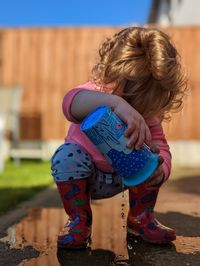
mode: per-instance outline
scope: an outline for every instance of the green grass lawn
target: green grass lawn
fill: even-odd
[[[8,161],[5,166],[5,169],[3,173],[0,173],[0,215],[6,212],[9,210],[13,209],[21,202],[30,198],[35,194],[41,190],[53,185],[53,179],[50,172],[50,161],[43,162],[41,161],[22,160],[20,166],[16,166],[12,161]],[[190,168],[182,169],[176,168],[172,170],[172,175],[170,179],[176,179],[191,176],[195,176],[200,173],[200,169],[194,168]]]
[[[19,203],[32,197],[36,193],[41,190],[53,184],[53,180],[50,173],[50,161],[45,162],[37,161],[26,161],[22,160],[20,166],[13,165],[15,164],[10,161],[6,163],[4,172],[0,174],[0,214],[2,214],[9,210],[14,209]]]

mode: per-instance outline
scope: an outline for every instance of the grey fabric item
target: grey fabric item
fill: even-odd
[[[52,165],[51,170],[52,168],[52,174],[55,182],[64,182],[75,179],[80,179],[89,178],[90,186],[91,198],[94,199],[108,198],[113,196],[121,192],[123,188],[122,182],[122,178],[115,173],[109,173],[103,172],[97,168],[92,160],[92,158],[88,152],[80,145],[76,143],[72,142],[66,142],[57,149],[52,157],[51,161]]]

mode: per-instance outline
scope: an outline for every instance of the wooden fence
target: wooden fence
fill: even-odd
[[[21,110],[21,138],[26,139],[39,139],[44,140],[63,139],[69,124],[64,118],[61,109],[62,98],[67,91],[77,85],[87,81],[92,66],[96,59],[98,48],[103,39],[108,36],[119,30],[119,28],[89,28],[32,28],[0,29],[0,84],[8,86],[21,85],[23,89],[23,96]],[[200,46],[200,27],[181,27],[177,28],[170,28],[166,30],[172,37],[182,57],[189,80],[191,88],[189,94],[185,99],[185,106],[179,115],[175,115],[171,122],[164,125],[168,138],[172,140],[179,139],[200,139],[200,123],[198,123],[200,116],[200,94],[199,90],[200,82],[200,53],[198,49]]]

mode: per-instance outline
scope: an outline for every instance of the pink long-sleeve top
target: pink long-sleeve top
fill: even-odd
[[[112,166],[107,162],[105,158],[96,147],[80,129],[80,121],[78,121],[72,116],[71,111],[71,105],[76,94],[83,90],[91,90],[102,91],[102,89],[91,82],[88,82],[75,88],[69,91],[64,97],[62,106],[64,115],[71,123],[66,138],[65,136],[65,141],[70,141],[78,143],[87,150],[90,155],[91,155],[94,162],[97,167],[101,170],[107,172],[113,172]],[[159,118],[153,118],[145,121],[149,127],[151,134],[152,138],[152,142],[158,145],[160,149],[160,154],[164,160],[163,165],[163,169],[165,177],[165,181],[169,177],[171,169],[171,155],[162,127],[161,122]]]

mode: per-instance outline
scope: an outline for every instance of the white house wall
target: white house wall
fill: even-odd
[[[167,0],[163,0],[158,11],[157,19],[157,23],[163,26],[174,25],[200,25],[200,1],[198,0],[171,0],[171,3],[169,7],[168,2]]]

